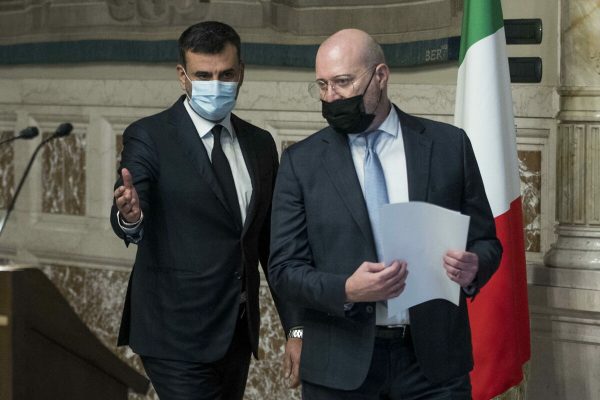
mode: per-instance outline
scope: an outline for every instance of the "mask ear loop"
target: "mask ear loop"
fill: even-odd
[[[364,95],[365,95],[376,72],[377,67],[376,65],[366,87],[365,88],[362,94],[363,100],[361,104],[362,108],[361,112],[367,113],[364,101]],[[376,107],[374,109],[372,114],[374,114],[380,104],[382,92],[381,90],[380,93]]]
[[[372,114],[375,114],[375,112],[381,103],[381,97],[383,94],[383,89],[380,88],[379,91],[379,96],[377,99],[377,104],[376,104]],[[371,81],[375,75],[375,72],[377,72],[377,69],[378,65],[376,65],[374,70],[373,71],[373,75],[371,75],[371,79],[369,79],[369,84],[365,90],[366,91],[362,94],[367,93],[368,88],[371,83]],[[367,110],[362,110],[365,112],[367,112]],[[364,100],[363,102],[363,108],[364,106]]]
[[[377,67],[376,65],[371,76],[366,87],[365,88],[362,94],[362,96],[364,96],[375,74]]]
[[[190,83],[192,82],[188,75],[187,74],[186,70],[184,69],[186,68],[182,68],[184,72],[184,74]]]
[[[182,68],[184,72],[185,77],[186,77],[192,86],[193,88],[193,83],[192,81],[187,74],[187,73],[185,69],[186,68]],[[191,96],[184,87],[183,89],[187,99],[188,99],[188,102],[191,102]]]

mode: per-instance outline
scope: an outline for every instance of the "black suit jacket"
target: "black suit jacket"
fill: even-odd
[[[259,323],[259,259],[263,266],[267,266],[271,197],[278,164],[276,146],[270,134],[232,115],[231,121],[237,135],[251,180],[253,191],[244,227],[237,225],[214,175],[207,152],[184,105],[182,96],[171,108],[133,123],[124,131],[121,167],[127,167],[131,173],[144,215],[142,239],[139,243],[134,266],[129,282],[118,341],[119,345],[129,344],[136,353],[159,358],[205,362],[217,361],[225,354],[231,341],[239,311],[240,295],[244,278],[248,298],[246,306],[249,323],[248,330],[253,352],[257,354]],[[116,234],[129,243],[117,223],[116,208],[113,204],[111,212],[111,223]],[[122,184],[120,178],[115,186]]]
[[[301,379],[317,384],[345,390],[355,389],[365,380],[370,363],[374,344],[375,316],[374,303],[358,303],[348,312],[344,311],[346,280],[363,261],[375,261],[377,257],[367,209],[352,159],[347,137],[327,127],[285,151],[282,157],[273,199],[271,255],[269,271],[271,283],[278,294],[303,308],[303,313],[296,313],[294,324],[304,325],[304,339],[301,364]],[[479,289],[487,282],[498,266],[501,254],[501,246],[495,235],[495,226],[478,168],[469,140],[463,131],[449,125],[408,115],[397,109],[401,125],[406,157],[410,201],[424,201],[458,211],[471,217],[467,249],[479,256],[479,271],[475,281]],[[473,366],[466,298],[462,293],[459,307],[444,300],[432,300],[413,307],[409,311],[415,353],[424,374],[434,383],[467,373]]]

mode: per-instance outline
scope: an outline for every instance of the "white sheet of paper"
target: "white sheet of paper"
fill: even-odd
[[[449,279],[443,266],[443,256],[449,250],[465,250],[470,218],[457,212],[424,202],[408,202],[384,205],[380,211],[383,244],[384,262],[388,265],[395,260],[406,260],[409,272],[404,290],[399,297],[388,300],[388,316],[396,315],[403,310],[426,301],[439,298],[445,299],[458,305],[460,296],[460,286]]]

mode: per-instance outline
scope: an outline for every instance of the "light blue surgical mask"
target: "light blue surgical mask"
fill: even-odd
[[[215,122],[221,122],[232,110],[236,103],[236,99],[238,82],[225,82],[217,80],[203,81],[189,79],[185,71],[186,78],[192,83],[192,91],[191,98],[188,96],[191,108],[204,119]]]

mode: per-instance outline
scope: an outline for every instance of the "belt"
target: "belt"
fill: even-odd
[[[407,342],[410,340],[410,325],[385,326],[380,326],[376,326],[375,335],[376,338],[385,339],[401,339]]]

